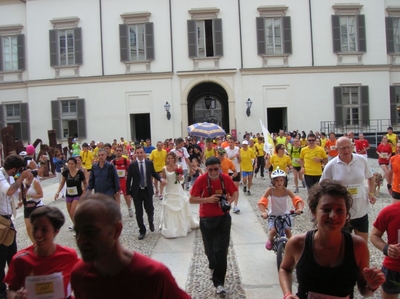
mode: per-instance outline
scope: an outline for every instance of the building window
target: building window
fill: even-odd
[[[50,30],[49,34],[50,42],[50,62],[51,66],[73,66],[82,64],[82,49],[81,28],[75,28],[73,29],[62,29]]]
[[[71,136],[76,136],[82,138],[86,137],[85,107],[84,99],[62,99],[51,102],[52,114],[52,120],[53,128],[56,132],[58,138],[63,139],[67,138]]]
[[[335,115],[336,125],[340,127],[349,126],[353,127],[364,126],[369,126],[369,97],[368,86],[341,86],[339,87],[334,87]]]
[[[136,62],[154,60],[154,34],[153,23],[149,22],[148,23],[136,24],[120,24],[120,54],[121,62]]]
[[[223,56],[222,29],[222,19],[208,19],[206,20],[188,20],[188,37],[189,57],[194,58],[216,57]]]
[[[287,17],[258,17],[256,20],[257,29],[257,33],[258,55],[273,55],[292,54],[291,27],[291,21],[290,17],[286,16]]]
[[[390,86],[390,104],[391,120],[391,124],[394,125],[396,124],[400,124],[400,86]]]
[[[396,53],[400,53],[400,17],[386,17],[386,33],[387,49],[387,53],[389,54]]]
[[[28,141],[30,138],[29,126],[28,113],[28,103],[20,103],[6,104],[4,103],[0,105],[0,126],[3,127],[10,125],[14,126],[13,127],[14,133],[14,138],[23,140]]]
[[[5,72],[20,71],[25,69],[25,38],[23,34],[20,34],[23,27],[22,25],[9,25],[4,26],[0,26],[0,73],[1,71]]]

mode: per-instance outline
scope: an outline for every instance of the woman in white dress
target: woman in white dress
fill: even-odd
[[[191,230],[199,227],[199,220],[190,212],[189,199],[184,190],[182,189],[181,184],[183,181],[183,175],[176,175],[176,169],[179,168],[177,164],[177,157],[175,153],[171,152],[166,156],[167,164],[162,171],[162,177],[166,179],[167,183],[164,189],[164,196],[162,202],[163,207],[162,211],[160,229],[161,227],[161,233],[164,237],[169,238],[185,237]]]

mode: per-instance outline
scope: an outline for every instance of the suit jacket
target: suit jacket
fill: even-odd
[[[132,196],[132,198],[136,198],[138,194],[140,187],[140,173],[138,159],[136,161],[130,164],[128,170],[126,182],[126,192]],[[144,160],[146,169],[146,176],[147,188],[150,198],[154,195],[153,187],[152,182],[152,176],[159,181],[161,181],[161,178],[154,168],[153,162],[149,160]]]

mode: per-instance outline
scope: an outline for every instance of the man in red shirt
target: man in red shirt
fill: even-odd
[[[231,218],[229,213],[230,205],[238,196],[238,190],[231,178],[227,175],[221,173],[221,161],[216,157],[211,157],[206,160],[206,173],[198,177],[191,189],[189,201],[193,204],[199,204],[200,226],[201,231],[206,254],[209,262],[209,268],[212,273],[212,278],[217,294],[226,294],[224,284],[227,267],[227,257],[230,238]],[[223,200],[224,196],[226,199],[225,205]]]
[[[356,153],[362,155],[366,158],[367,158],[367,151],[370,147],[369,143],[365,138],[364,140],[364,135],[363,133],[359,133],[359,140],[356,140],[355,143]]]

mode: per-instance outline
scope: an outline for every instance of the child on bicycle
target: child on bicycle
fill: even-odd
[[[273,187],[268,188],[264,194],[261,198],[258,203],[258,209],[262,212],[261,216],[266,219],[270,216],[282,216],[289,213],[288,200],[289,196],[292,200],[293,205],[295,208],[295,214],[300,214],[304,207],[304,201],[300,197],[295,195],[291,190],[287,189],[284,185],[286,178],[286,173],[278,167],[275,171],[272,172],[271,176]],[[277,233],[274,223],[274,219],[268,219],[269,236],[268,240],[266,244],[266,249],[271,250],[273,247],[273,242],[274,238]],[[285,224],[285,233],[287,238],[291,238],[291,225]],[[267,211],[269,200],[269,196],[271,202],[270,209],[267,215]]]

